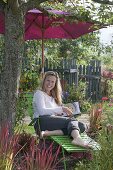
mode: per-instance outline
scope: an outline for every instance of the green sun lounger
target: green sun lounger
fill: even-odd
[[[63,147],[61,148],[63,148],[68,152],[76,152],[74,151],[79,152],[84,152],[88,150],[88,149],[85,148],[80,146],[76,146],[71,143],[72,139],[71,140],[69,136],[51,136],[50,138],[60,145]],[[94,150],[99,150],[100,148],[99,144],[88,136],[87,135],[86,133],[82,133],[81,136],[82,139],[88,143],[89,143],[89,144],[92,148]]]
[[[68,136],[63,135],[61,136],[51,136],[44,139],[47,139],[45,140],[50,139],[54,142],[61,146],[62,150],[63,160],[64,166],[64,170],[67,170],[67,167],[65,157],[65,151],[69,153],[84,152],[88,152],[89,150],[89,149],[76,145],[74,145],[71,143],[72,139]],[[81,133],[81,138],[85,141],[91,146],[93,150],[98,151],[96,150],[100,150],[100,146],[96,141],[92,139],[85,133]],[[35,118],[29,125],[31,126],[36,120]],[[39,124],[40,124],[39,118],[38,120]]]
[[[61,146],[62,150],[62,152],[64,160],[63,159],[64,165],[64,170],[67,170],[65,158],[65,151],[69,152],[67,153],[83,152],[88,152],[88,149],[85,148],[80,146],[74,145],[70,142],[73,140],[68,137],[70,136],[51,136],[50,138],[55,142]],[[82,139],[85,139],[83,140],[89,143],[89,144],[93,149],[94,150],[100,150],[100,145],[95,141],[88,136],[87,135],[86,133],[82,133],[81,135]]]

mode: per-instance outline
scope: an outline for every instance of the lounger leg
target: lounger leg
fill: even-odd
[[[66,162],[65,157],[64,148],[62,146],[62,153],[63,157],[64,161],[63,159],[64,166],[64,170],[68,169],[66,167]]]

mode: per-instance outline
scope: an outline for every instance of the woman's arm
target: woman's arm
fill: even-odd
[[[73,113],[72,109],[71,109],[68,107],[62,106],[62,109],[64,113],[66,113],[67,116],[71,117]]]
[[[57,113],[61,114],[63,111],[61,106],[58,106],[57,108],[57,106],[53,108],[48,108],[45,104],[45,97],[42,91],[38,90],[34,95],[33,100],[33,104],[35,108],[34,109],[35,112],[39,114],[37,115],[49,115]],[[48,102],[50,102],[49,99]]]

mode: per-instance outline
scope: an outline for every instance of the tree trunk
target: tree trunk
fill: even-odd
[[[0,111],[0,126],[5,122],[10,124],[12,130],[13,125],[14,125],[16,109],[16,102],[18,94],[19,81],[21,69],[21,65],[23,52],[24,49],[22,48],[24,47],[23,42],[24,44],[23,37],[23,26],[24,28],[23,16],[20,10],[16,13],[13,13],[11,9],[7,7],[5,10],[5,54],[3,64],[3,70],[1,74],[1,87],[0,85],[1,90],[1,94]]]

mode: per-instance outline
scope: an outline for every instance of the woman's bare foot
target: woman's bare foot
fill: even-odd
[[[63,135],[63,134],[62,130],[52,130],[54,131],[44,130],[46,131],[42,131],[40,137],[41,138],[54,135]]]
[[[44,138],[45,137],[50,136],[49,133],[49,131],[47,130],[43,131],[41,131],[40,136],[40,138]]]
[[[89,148],[90,150],[91,146],[89,145],[87,145],[89,144],[85,142],[81,137],[78,137],[72,141],[72,144],[84,147],[88,149]]]

